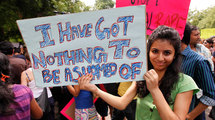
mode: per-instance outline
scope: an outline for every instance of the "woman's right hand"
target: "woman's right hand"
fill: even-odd
[[[92,81],[93,75],[91,74],[85,74],[87,75],[82,75],[78,80],[78,84],[79,82],[80,89],[90,91],[94,93],[96,93],[97,89],[96,85],[92,84],[90,84],[91,79]]]
[[[154,90],[159,88],[159,84],[158,75],[154,69],[152,69],[148,71],[144,74],[143,78],[146,80],[147,88],[150,92]]]

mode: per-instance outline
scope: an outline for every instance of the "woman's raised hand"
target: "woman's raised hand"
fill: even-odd
[[[150,91],[156,89],[154,88],[159,88],[159,86],[158,81],[159,83],[158,79],[158,75],[154,69],[152,69],[148,71],[143,75],[145,76],[143,76],[146,81],[148,91],[149,90]]]
[[[98,91],[97,90],[97,89],[96,85],[92,84],[90,84],[91,79],[92,81],[93,76],[94,75],[90,74],[87,73],[86,75],[82,75],[78,80],[78,81],[80,88],[80,89],[89,91],[94,92]]]

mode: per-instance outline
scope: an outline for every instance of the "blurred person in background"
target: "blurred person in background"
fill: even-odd
[[[0,52],[5,53],[3,54],[7,55],[8,58],[10,62],[11,67],[13,67],[11,76],[14,84],[17,83],[15,84],[20,84],[21,82],[21,73],[28,68],[26,61],[20,58],[13,57],[14,53],[14,47],[11,42],[7,41],[1,41],[0,44]]]
[[[26,70],[22,72],[21,77],[21,84],[27,86],[32,90],[34,98],[37,100],[37,99],[42,93],[44,89],[42,88],[44,87],[37,87],[35,82],[36,82],[34,78],[32,69],[31,67]],[[48,101],[51,109],[50,112],[45,112],[43,113],[43,117],[39,120],[54,120],[54,100],[52,96],[52,94],[49,88],[49,87],[46,88],[48,96]],[[31,63],[30,58],[28,53],[26,51],[25,56],[26,60],[29,65],[31,65]]]
[[[214,64],[212,60],[212,55],[209,49],[202,44],[198,43],[201,41],[199,28],[195,26],[191,25],[190,24],[191,30],[190,38],[190,42],[189,44],[191,49],[196,52],[203,56],[205,59],[209,61],[211,68],[212,72],[214,72]]]
[[[213,39],[209,38],[210,39],[206,39],[204,42],[204,46],[208,48],[210,51],[212,55],[213,49],[213,43],[214,45]]]
[[[11,73],[10,70],[14,68],[10,68],[8,57],[2,53],[0,53],[0,98],[0,119],[3,120],[29,120],[32,118],[30,117],[37,119],[41,118],[43,115],[42,109],[39,106],[36,101],[33,97],[32,91],[27,87],[22,85],[16,84],[12,84],[12,78],[10,77]]]
[[[181,47],[183,59],[182,60],[181,71],[186,74],[192,77],[198,86],[202,91],[193,96],[192,101],[190,107],[189,114],[188,112],[187,119],[190,120],[194,120],[192,119],[199,120],[205,120],[205,112],[204,112],[208,107],[209,106],[214,106],[215,104],[215,87],[214,83],[213,76],[211,69],[210,63],[204,57],[193,50],[192,50],[190,44],[189,46],[192,37],[196,37],[191,35],[198,35],[196,36],[197,40],[199,38],[199,34],[198,31],[193,32],[192,26],[188,23],[186,23],[186,24],[183,37],[181,41]]]

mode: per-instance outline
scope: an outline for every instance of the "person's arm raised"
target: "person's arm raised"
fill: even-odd
[[[80,92],[80,88],[79,85],[74,85],[74,88],[72,85],[68,85],[67,88],[70,93],[74,96],[77,97],[78,96]]]
[[[86,74],[88,75],[84,75],[78,79],[78,81],[80,88],[81,89],[90,91],[94,93],[101,98],[110,105],[120,110],[122,110],[126,108],[127,106],[133,99],[136,95],[137,91],[136,84],[136,82],[133,82],[131,86],[128,89],[125,94],[121,97],[112,95],[99,89],[99,88],[95,86],[97,85],[91,84],[90,83],[90,82],[93,77],[93,75],[91,74]]]

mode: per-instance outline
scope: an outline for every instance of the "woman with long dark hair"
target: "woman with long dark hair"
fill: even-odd
[[[10,66],[9,61],[7,56],[2,53],[0,53],[0,120],[30,120],[31,117],[37,119],[41,118],[43,114],[41,109],[33,97],[32,91],[27,87],[22,85],[16,84],[11,84],[12,79],[10,79]]]
[[[177,31],[172,28],[165,26],[160,26],[152,32],[148,40],[147,48],[148,64],[148,71],[143,75],[144,81],[137,82],[133,82],[130,87],[122,97],[114,96],[103,91],[99,89],[94,85],[89,83],[93,76],[90,74],[80,77],[79,82],[80,88],[91,91],[96,94],[112,106],[118,109],[124,109],[132,100],[138,94],[136,110],[136,120],[161,120],[159,119],[167,120],[185,120],[186,116],[188,112],[192,97],[198,90],[198,88],[192,78],[180,72],[180,46],[181,40],[179,35]]]

